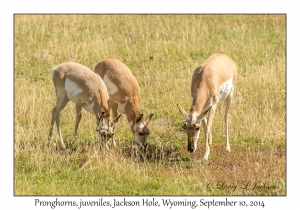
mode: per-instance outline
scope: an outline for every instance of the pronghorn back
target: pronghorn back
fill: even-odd
[[[64,90],[71,87],[69,85],[77,85],[73,88],[80,88],[85,98],[85,103],[91,104],[96,97],[99,102],[101,106],[94,108],[101,109],[101,112],[104,112],[104,117],[109,117],[109,104],[108,102],[109,98],[106,87],[102,79],[95,73],[85,66],[74,62],[66,62],[68,63],[63,63],[59,65],[52,69],[52,73],[51,74],[53,82],[57,92],[59,89]],[[69,96],[68,96],[71,101],[73,99]]]
[[[208,82],[209,87],[213,86],[213,84],[212,83],[220,85],[221,84],[232,78],[232,83],[235,84],[237,79],[237,67],[234,61],[228,56],[224,54],[215,53],[210,56],[197,67],[194,72],[192,79],[192,86],[191,91],[195,90],[199,84],[199,83],[204,82]],[[198,78],[201,77],[201,79]],[[206,79],[209,78],[209,80]]]
[[[106,85],[110,82],[114,83],[115,84],[119,84],[118,89],[120,89],[123,95],[124,96],[131,98],[129,97],[134,97],[137,103],[139,104],[140,102],[140,88],[138,83],[136,79],[133,75],[129,68],[123,63],[117,59],[113,58],[106,58],[101,61],[95,66],[94,71],[95,73],[99,74],[101,78],[102,78]],[[106,81],[109,80],[111,81]]]
[[[220,94],[222,91],[220,88],[224,83],[223,88],[227,84],[231,86],[236,84],[237,76],[237,67],[234,61],[228,56],[224,54],[215,53],[210,56],[197,67],[194,72],[192,77],[191,88],[191,94],[193,98],[193,102],[194,106],[191,107],[191,112],[195,112],[199,114],[206,109],[205,105],[207,101],[211,96],[211,101],[207,103],[217,103],[221,98],[223,101],[224,97]]]

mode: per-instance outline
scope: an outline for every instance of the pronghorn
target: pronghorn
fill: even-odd
[[[66,148],[61,134],[60,125],[60,113],[69,101],[73,101],[75,104],[76,116],[76,120],[72,143],[74,146],[78,127],[82,115],[81,111],[82,107],[89,112],[95,115],[97,124],[96,131],[97,129],[99,140],[99,146],[104,144],[107,148],[107,140],[113,136],[114,132],[114,124],[118,121],[118,117],[114,119],[110,124],[109,121],[110,114],[109,109],[109,98],[106,87],[101,78],[88,68],[80,64],[72,62],[67,62],[59,65],[52,69],[51,76],[56,92],[56,106],[53,108],[50,129],[48,138],[49,144],[53,133],[53,128],[54,122],[56,122],[59,139],[58,141],[60,149],[65,151]]]
[[[101,60],[94,68],[95,73],[99,74],[103,80],[107,88],[110,99],[111,106],[113,118],[117,116],[117,109],[121,114],[125,114],[126,116],[132,132],[135,138],[136,143],[142,148],[146,148],[146,141],[149,134],[149,130],[147,127],[147,125],[150,121],[153,115],[152,113],[143,120],[143,115],[140,110],[140,88],[136,79],[132,74],[130,70],[125,64],[118,60],[114,58],[106,58],[108,59]]]
[[[210,150],[209,146],[212,142],[212,136],[211,132],[213,119],[218,102],[224,100],[226,101],[225,116],[226,149],[230,153],[230,149],[228,133],[228,113],[233,96],[234,86],[237,80],[237,67],[234,61],[226,55],[216,53],[207,58],[201,65],[196,68],[192,76],[191,93],[193,99],[189,114],[178,105],[177,105],[180,112],[185,120],[183,127],[186,131],[188,140],[188,151],[191,153],[196,150],[200,132],[200,124],[203,119],[203,123],[205,136],[205,147],[204,160],[208,160]],[[205,118],[208,112],[208,119]]]

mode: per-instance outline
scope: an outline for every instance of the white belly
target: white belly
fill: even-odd
[[[227,98],[227,97],[230,93],[233,85],[232,80],[232,78],[230,79],[225,82],[220,86],[220,90],[219,101],[221,101]]]

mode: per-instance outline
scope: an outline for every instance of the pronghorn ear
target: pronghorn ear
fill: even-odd
[[[113,126],[116,124],[121,116],[121,114],[118,115],[120,116],[118,116],[113,120],[112,125]]]
[[[138,123],[142,120],[143,116],[143,114],[139,114],[141,115],[136,119],[136,123]]]
[[[189,116],[186,111],[177,104],[177,106],[180,112],[185,120],[186,121],[190,120],[189,119]]]
[[[206,115],[210,109],[209,107],[208,109],[200,114],[196,119],[196,123],[199,123],[202,119],[203,121],[203,119]]]
[[[151,114],[147,116],[144,122],[146,126],[151,120],[153,115],[153,114]]]

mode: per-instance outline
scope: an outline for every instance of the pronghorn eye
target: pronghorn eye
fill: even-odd
[[[200,128],[200,126],[195,124],[194,127],[196,131],[197,129],[197,132]]]
[[[187,125],[185,122],[182,126],[182,127],[185,131]]]

